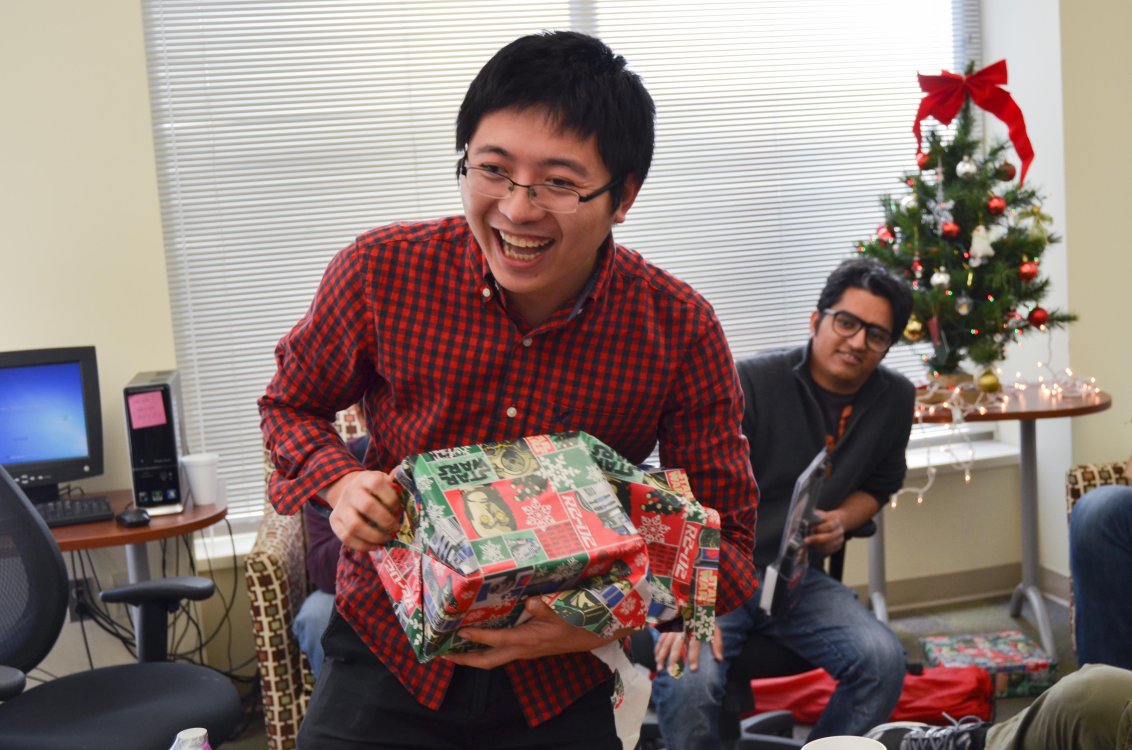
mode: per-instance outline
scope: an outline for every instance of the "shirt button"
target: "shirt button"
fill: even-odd
[[[529,348],[532,345],[533,341],[531,337],[527,337],[522,340],[522,345]]]
[[[509,418],[513,418],[517,416],[517,409],[513,406],[506,409],[506,414]]]
[[[484,287],[481,292],[483,297],[486,299],[490,298],[492,294],[490,287]]]

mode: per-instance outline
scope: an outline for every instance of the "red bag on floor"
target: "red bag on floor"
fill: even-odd
[[[989,673],[980,666],[949,667],[924,667],[922,675],[906,674],[902,694],[890,720],[895,721],[917,721],[932,724],[947,724],[946,713],[957,720],[967,716],[976,716],[986,721],[992,720],[994,687]],[[774,710],[789,710],[798,723],[815,724],[834,691],[836,683],[823,669],[814,670],[786,677],[756,679],[751,682],[757,713]]]

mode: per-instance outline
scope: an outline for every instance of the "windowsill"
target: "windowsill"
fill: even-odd
[[[213,570],[224,570],[234,567],[241,567],[256,538],[256,531],[248,531],[236,532],[230,535],[226,532],[215,532],[211,530],[203,530],[194,537],[193,555],[199,564],[206,565]]]
[[[924,475],[928,467],[934,467],[937,473],[961,473],[967,468],[972,470],[996,468],[1019,464],[1019,450],[1017,446],[992,439],[981,439],[973,440],[969,443],[962,439],[956,438],[947,443],[930,444],[923,447],[909,448],[906,453],[909,474]],[[963,465],[969,463],[969,468]]]

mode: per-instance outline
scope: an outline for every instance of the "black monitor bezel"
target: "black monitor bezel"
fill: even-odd
[[[87,456],[36,461],[22,463],[3,463],[5,468],[33,502],[55,499],[46,495],[57,495],[59,483],[88,479],[104,474],[104,448],[101,401],[96,350],[94,346],[81,346],[0,352],[0,369],[74,363],[79,363],[82,383],[82,396],[87,438]]]

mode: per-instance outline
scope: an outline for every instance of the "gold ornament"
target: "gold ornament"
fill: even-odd
[[[978,377],[977,384],[980,391],[987,393],[998,392],[1001,388],[1001,384],[997,376],[993,371],[988,369]]]
[[[903,337],[906,341],[913,342],[919,341],[924,336],[924,325],[913,313],[910,317],[903,332]]]

